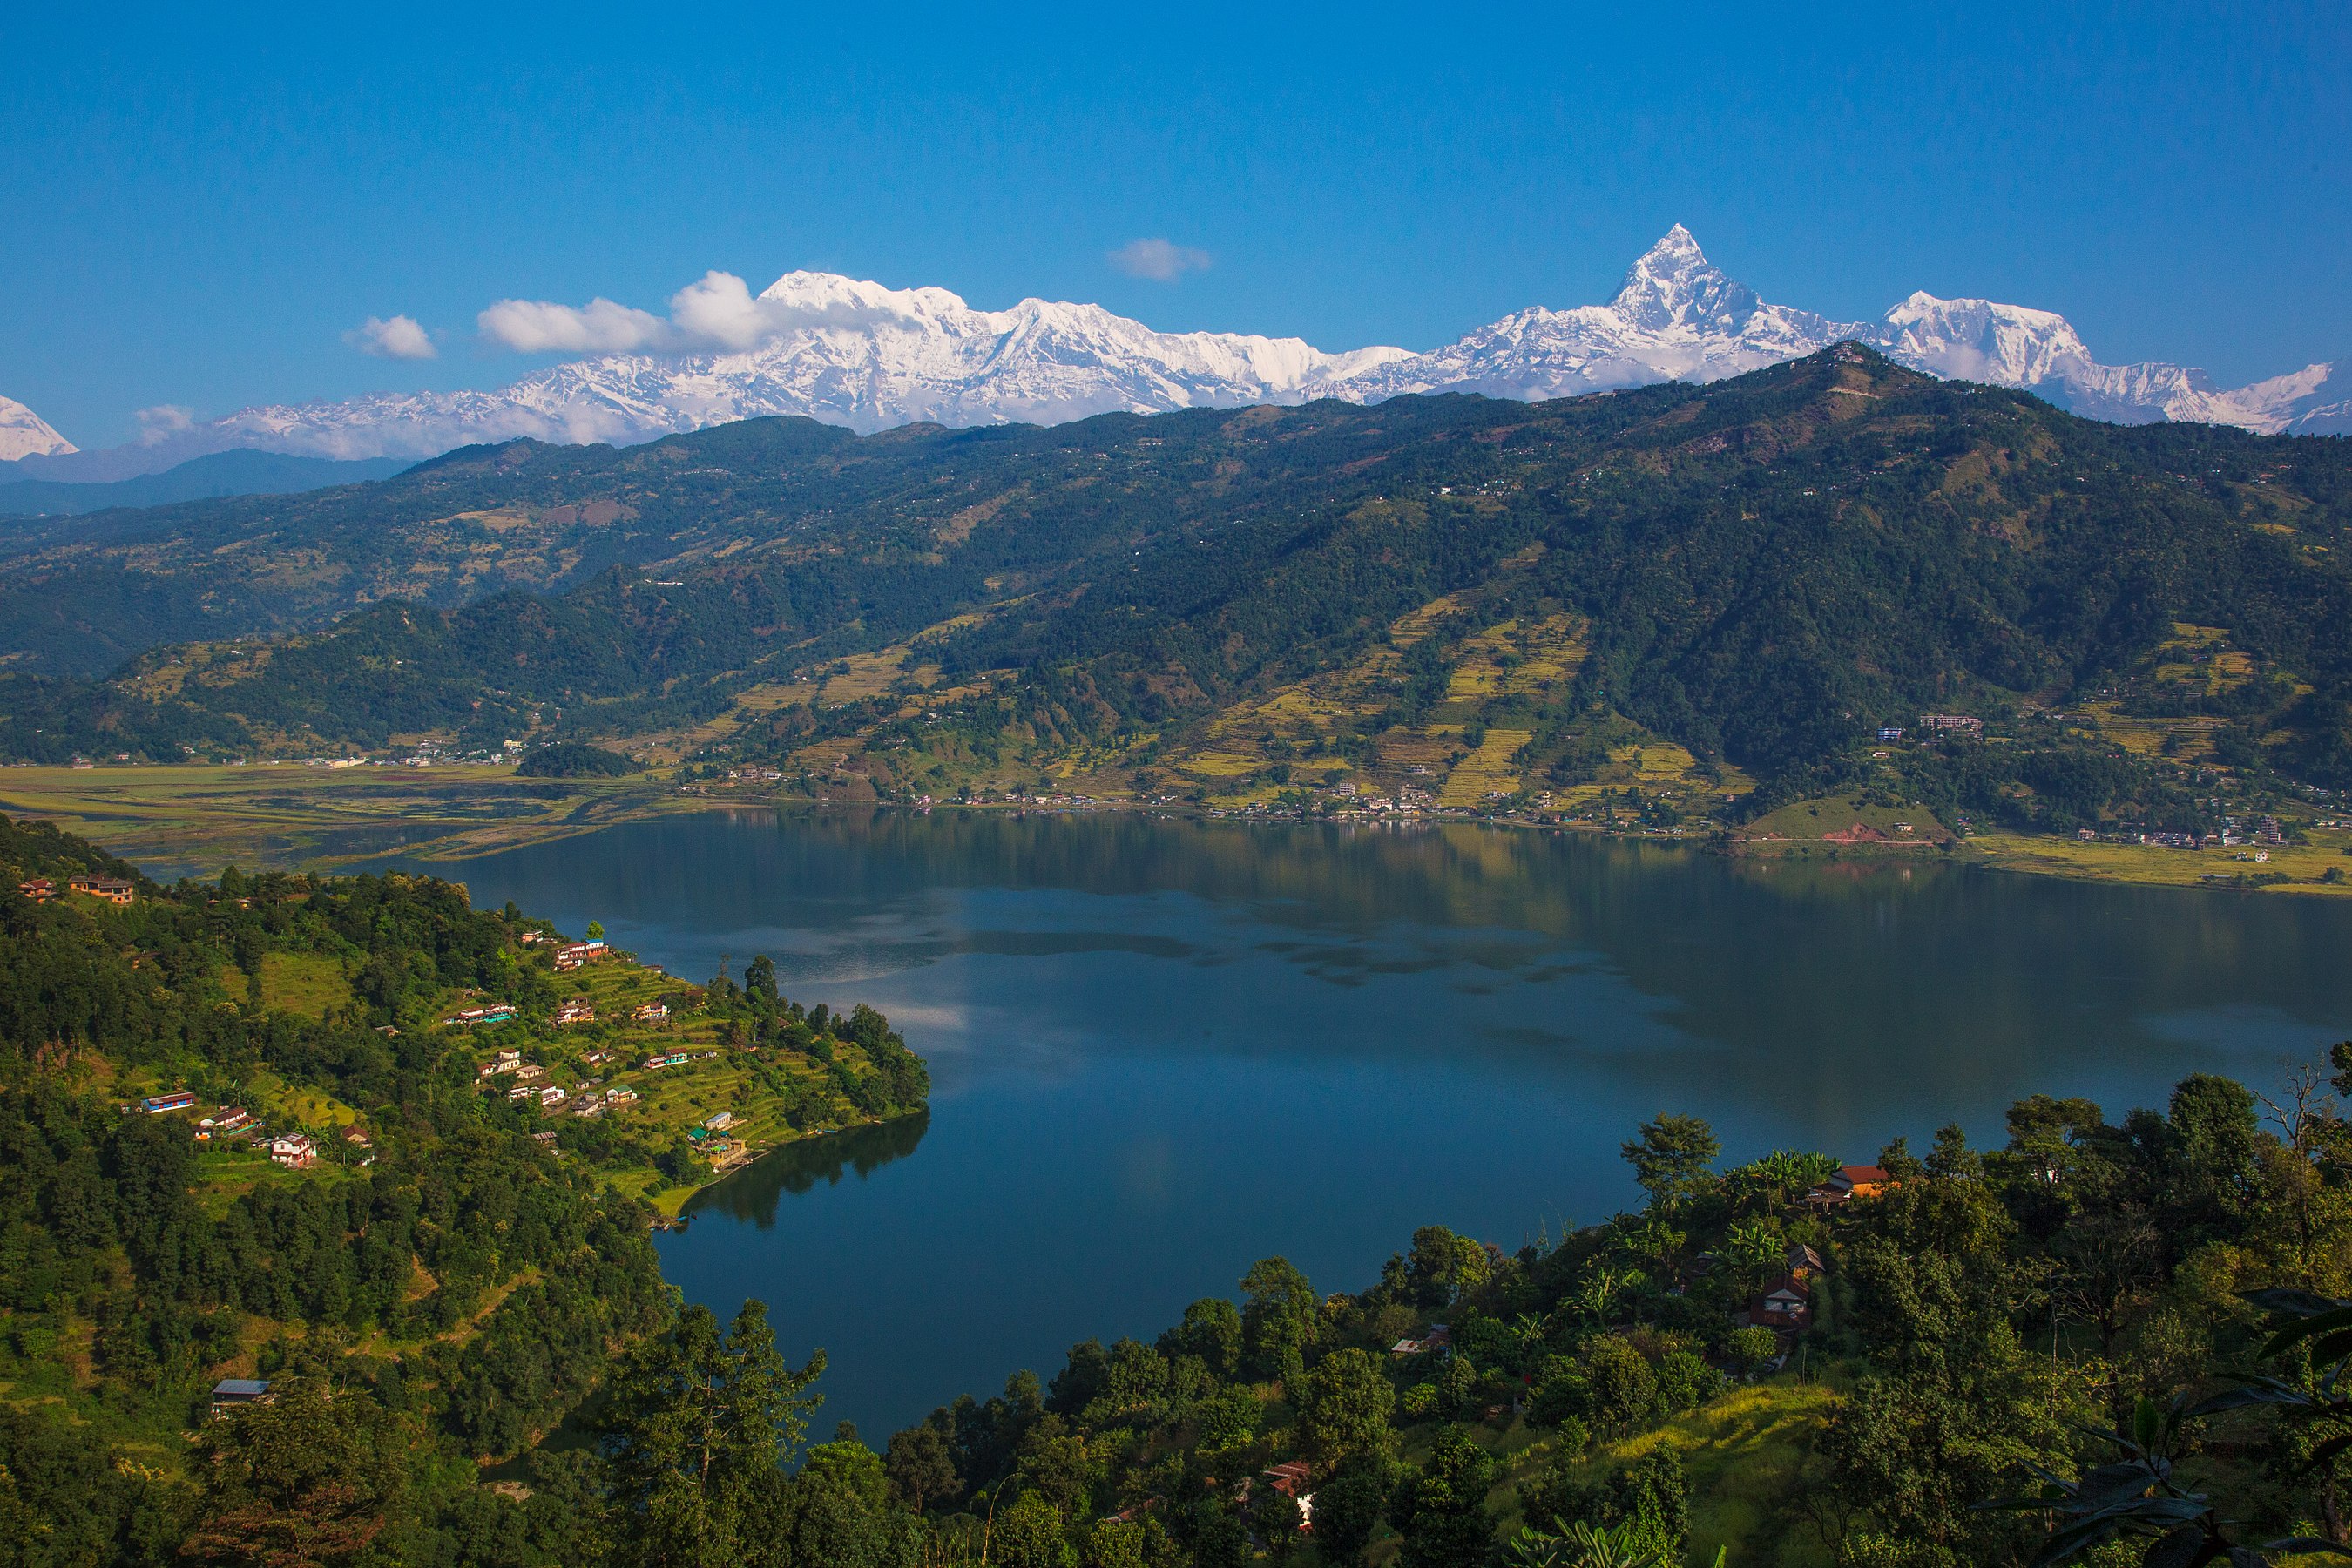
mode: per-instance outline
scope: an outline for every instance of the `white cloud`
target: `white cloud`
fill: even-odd
[[[741,277],[714,268],[671,297],[668,320],[600,297],[584,307],[518,300],[502,300],[480,313],[477,322],[484,339],[516,352],[627,353],[749,350],[806,328],[824,325],[864,330],[901,318],[894,305],[858,295],[810,298],[754,296]]]
[[[183,405],[159,405],[136,411],[134,417],[140,426],[139,443],[143,446],[158,445],[193,427],[194,420],[194,411]]]
[[[478,327],[483,337],[516,352],[624,353],[674,346],[675,334],[671,325],[651,313],[599,297],[584,307],[510,299],[499,300],[478,315]]]
[[[426,331],[413,318],[401,314],[387,319],[370,316],[360,327],[344,334],[345,341],[363,352],[376,356],[407,360],[426,360],[437,357],[437,351]]]
[[[1212,264],[1212,258],[1206,251],[1192,247],[1177,246],[1165,237],[1138,238],[1107,255],[1111,265],[1129,275],[1155,281],[1173,282],[1187,272],[1207,269]]]
[[[749,349],[790,323],[779,321],[750,293],[747,283],[740,277],[715,269],[674,295],[670,302],[672,322],[682,334],[698,342],[734,350]]]

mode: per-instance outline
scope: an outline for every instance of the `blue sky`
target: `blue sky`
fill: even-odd
[[[127,439],[139,407],[170,404],[214,416],[242,405],[397,388],[499,384],[536,363],[480,345],[474,317],[496,299],[614,300],[652,310],[714,267],[762,285],[794,266],[951,289],[984,307],[1030,295],[1097,300],[1157,326],[1297,333],[1323,347],[1435,345],[1517,307],[1604,300],[1630,259],[1676,220],[1765,297],[1847,318],[1874,316],[1915,287],[2062,310],[2105,361],[2163,358],[2208,367],[2228,384],[2352,353],[2352,6],[2067,6],[1958,8],[1202,7],[1000,11],[907,7],[590,9],[118,10],[25,5],[0,17],[0,385],[87,447]],[[345,340],[364,319],[400,313],[440,334],[435,361],[371,358]],[[1139,237],[1201,251],[1211,265],[1164,282],[1123,274],[1108,253]]]

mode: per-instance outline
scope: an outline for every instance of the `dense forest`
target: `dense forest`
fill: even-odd
[[[1686,747],[1698,769],[1740,768],[1769,786],[1758,805],[1854,779],[1876,731],[1940,711],[1984,718],[2002,746],[1916,757],[1910,792],[2053,827],[2123,816],[2161,824],[2212,791],[2179,766],[2352,788],[2352,592],[2341,537],[2352,522],[2352,453],[2341,440],[2080,420],[2018,392],[1932,380],[1850,345],[1733,380],[1529,405],[1464,396],[1100,418],[1048,429],[904,430],[862,439],[798,420],[750,421],[625,450],[515,445],[456,453],[376,487],[107,515],[88,536],[28,539],[0,577],[0,752],[51,762],[83,753],[160,760],[441,740],[459,745],[694,731],[688,760],[847,770],[909,795],[1108,759],[1139,789],[1267,694],[1357,668],[1367,679],[1296,735],[1268,726],[1251,744],[1281,780],[1368,765],[1390,733],[1418,725],[1461,753],[1490,733],[1526,737],[1509,760],[1528,788],[1589,778],[1616,724]],[[2110,728],[2194,715],[2194,758],[2131,752]],[[1556,627],[1557,678],[1514,682],[1509,667],[1545,656],[1538,627]],[[863,658],[880,661],[866,687],[825,687]],[[2087,729],[2042,721],[2095,703],[2106,718]],[[1462,677],[1489,655],[1506,668],[1486,687]],[[140,637],[213,640],[142,651],[121,637]]]
[[[662,1286],[639,1205],[600,1179],[594,1149],[477,1089],[482,1049],[442,1017],[460,999],[539,1010],[553,997],[545,926],[428,879],[244,877],[166,887],[41,824],[1,824],[0,970],[0,1561],[14,1563],[673,1564],[1206,1568],[1259,1561],[1423,1567],[1776,1563],[1899,1568],[2069,1561],[2167,1565],[2347,1550],[2342,1491],[2352,1412],[2341,1383],[2352,1340],[2352,1043],[2263,1094],[2216,1076],[2184,1079],[2164,1107],[2112,1117],[2085,1100],[2021,1100],[1998,1148],[1946,1129],[1922,1152],[1896,1139],[1864,1167],[1787,1151],[1727,1168],[1705,1123],[1662,1114],[1624,1145],[1642,1209],[1510,1252],[1432,1225],[1365,1288],[1328,1295],[1275,1257],[1150,1342],[1082,1342],[1049,1378],[1017,1373],[996,1395],[958,1398],[877,1446],[843,1426],[819,1442],[823,1357],[793,1366],[756,1301],[722,1321]],[[869,1008],[846,1018],[785,1002],[759,962],[699,991],[732,1049],[869,1058],[900,1101],[920,1097],[921,1069]],[[300,1170],[205,1142],[228,1100],[346,1133]],[[269,1000],[321,958],[350,978],[349,996],[305,1014]],[[224,1376],[268,1384],[258,1399],[214,1390]]]
[[[685,1157],[599,1121],[546,1121],[530,1104],[480,1093],[482,1047],[444,1016],[462,1002],[542,1017],[559,994],[544,922],[469,908],[463,888],[425,878],[243,876],[166,887],[45,824],[0,824],[0,1562],[39,1565],[205,1560],[252,1563],[583,1563],[578,1496],[620,1487],[583,1445],[654,1443],[661,1405],[704,1320],[679,1310],[646,1237],[651,1211],[607,1178],[616,1167]],[[788,1003],[761,959],[744,976],[672,993],[803,1107],[836,1091],[873,1116],[921,1106],[928,1075],[879,1014]],[[224,1375],[267,1382],[267,1400],[221,1410],[208,1393]],[[752,1316],[727,1342],[748,1357],[760,1339]]]

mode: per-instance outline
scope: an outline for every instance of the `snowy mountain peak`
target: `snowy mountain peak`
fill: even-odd
[[[1685,326],[1735,333],[1762,303],[1759,297],[1710,263],[1691,232],[1678,222],[1632,266],[1609,308],[1631,325],[1651,332]]]
[[[36,456],[60,456],[76,452],[78,448],[26,405],[5,396],[0,396],[0,461]]]
[[[1941,376],[2033,387],[2093,364],[2092,355],[2069,321],[2056,313],[1973,299],[1946,300],[1917,290],[1887,313],[1880,342],[1893,357]]]
[[[922,420],[957,426],[1061,422],[1114,411],[1142,413],[1335,397],[1361,402],[1450,389],[1525,400],[1569,396],[1675,380],[1708,383],[1858,340],[1919,371],[2033,390],[2084,416],[2128,423],[2193,419],[2266,432],[2352,433],[2352,399],[2326,363],[2225,392],[2199,371],[2162,363],[2102,366],[2063,315],[1991,301],[1913,293],[1875,322],[1844,322],[1765,300],[1711,263],[1690,231],[1678,223],[1635,261],[1608,305],[1524,309],[1426,353],[1383,346],[1330,353],[1297,339],[1205,331],[1165,333],[1093,304],[1024,299],[1003,310],[978,310],[945,288],[898,289],[824,271],[789,271],[754,297],[741,279],[715,270],[675,297],[669,323],[644,315],[667,352],[602,355],[540,370],[499,391],[379,395],[340,403],[252,408],[133,447],[59,458],[74,449],[26,408],[0,398],[0,458],[29,457],[53,478],[83,466],[111,479],[158,470],[205,452],[242,447],[334,458],[428,457],[462,444],[515,438],[625,443],[748,417],[796,414],[867,432]]]

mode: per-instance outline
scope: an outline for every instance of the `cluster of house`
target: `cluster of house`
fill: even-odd
[[[1811,1247],[1798,1243],[1787,1249],[1782,1274],[1767,1284],[1761,1293],[1750,1302],[1746,1318],[1747,1324],[1794,1333],[1811,1326],[1812,1320],[1811,1293],[1813,1281],[1826,1271],[1821,1258]]]
[[[319,1150],[314,1141],[307,1134],[297,1132],[272,1138],[268,1146],[270,1157],[274,1163],[285,1168],[297,1170],[309,1169],[318,1163]],[[372,1140],[364,1131],[356,1125],[345,1125],[338,1135],[345,1145],[362,1155],[360,1164],[373,1164]]]
[[[312,1136],[298,1131],[271,1136],[247,1108],[225,1105],[198,1120],[193,1136],[199,1142],[251,1141],[267,1151],[272,1162],[285,1168],[302,1171],[317,1164],[320,1152]],[[136,1109],[149,1115],[185,1112],[196,1108],[197,1096],[187,1089],[142,1099]],[[346,1145],[363,1155],[362,1164],[373,1163],[371,1137],[358,1125],[346,1125],[339,1135]]]
[[[575,971],[589,963],[604,961],[614,955],[604,939],[593,939],[586,942],[569,944],[557,948],[554,957],[554,967],[559,973]]]
[[[510,1022],[519,1017],[519,1010],[511,1004],[499,1003],[478,1007],[465,1009],[444,1017],[439,1021],[446,1026],[461,1026],[468,1028]]]
[[[590,1118],[635,1102],[640,1098],[635,1090],[624,1086],[601,1090],[599,1079],[590,1079],[576,1086],[578,1093],[549,1082],[547,1067],[523,1061],[520,1049],[500,1049],[477,1068],[484,1088],[496,1088],[492,1080],[510,1077],[514,1081],[506,1090],[507,1099],[515,1102],[535,1102],[542,1110],[552,1111],[568,1105],[573,1117]],[[591,1066],[608,1060],[604,1052],[593,1052],[583,1059]]]
[[[2137,843],[2197,851],[2214,842],[2224,847],[2235,847],[2252,844],[2282,847],[2286,843],[2284,826],[2276,816],[2263,816],[2249,831],[2236,816],[2224,817],[2224,825],[2218,836],[2170,831],[2137,833]],[[2082,829],[2078,836],[2088,841],[2098,837],[2095,830]]]
[[[1931,735],[1952,734],[1973,740],[1981,740],[1983,735],[1983,721],[1979,718],[1963,715],[1928,713],[1920,715],[1918,729]]]
[[[1874,1198],[1882,1195],[1897,1184],[1883,1166],[1846,1164],[1807,1194],[1805,1201],[1809,1207],[1826,1215],[1854,1200]]]
[[[635,1105],[638,1091],[623,1084],[615,1089],[590,1089],[571,1110],[574,1117],[600,1117],[610,1110],[616,1110],[623,1105]]]
[[[100,899],[118,905],[130,905],[135,899],[135,884],[123,879],[84,873],[68,878],[66,888],[69,891]],[[34,902],[45,902],[58,896],[59,889],[52,878],[37,877],[19,882],[19,892]]]
[[[1822,1258],[1811,1247],[1800,1243],[1788,1247],[1780,1273],[1749,1301],[1744,1322],[1791,1334],[1810,1327],[1813,1320],[1812,1293],[1815,1282],[1827,1271]],[[1883,1166],[1845,1164],[1806,1194],[1805,1204],[1816,1213],[1829,1216],[1850,1203],[1879,1197],[1899,1184]]]
[[[558,1027],[595,1022],[595,1013],[585,996],[574,996],[557,1009],[551,1016],[551,1023]]]

